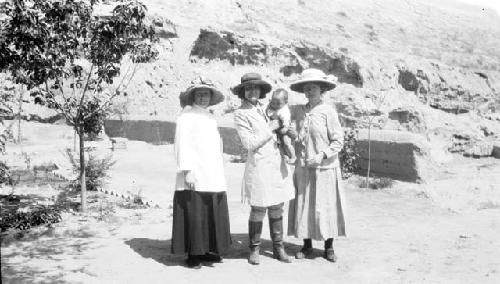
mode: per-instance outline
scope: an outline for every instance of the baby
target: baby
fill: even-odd
[[[266,109],[266,115],[272,120],[279,120],[280,126],[276,131],[277,136],[280,146],[280,151],[283,156],[285,156],[288,163],[294,163],[296,159],[293,145],[292,144],[292,138],[289,131],[291,124],[291,115],[290,110],[287,104],[288,102],[288,92],[284,89],[281,88],[274,91],[272,95],[271,100]]]

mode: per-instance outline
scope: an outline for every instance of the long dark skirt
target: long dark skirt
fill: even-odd
[[[175,254],[182,254],[186,253],[194,255],[202,255],[209,252],[219,254],[225,251],[230,246],[231,242],[230,227],[226,192],[202,192],[189,190],[175,191],[173,203],[173,219],[171,252]]]

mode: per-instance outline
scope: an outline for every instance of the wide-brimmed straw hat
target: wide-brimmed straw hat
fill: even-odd
[[[257,73],[245,73],[241,78],[241,83],[238,85],[232,88],[231,91],[236,95],[240,97],[242,97],[244,89],[245,86],[254,85],[260,86],[261,90],[260,99],[264,98],[268,92],[269,93],[271,91],[272,87],[269,83],[262,79],[261,75]]]
[[[179,98],[181,107],[188,105],[192,105],[194,101],[194,91],[197,89],[209,89],[212,94],[210,101],[209,106],[215,105],[223,101],[224,101],[224,97],[222,93],[218,90],[213,82],[207,79],[200,76],[195,79],[191,81],[191,85],[184,91],[180,93]]]
[[[303,71],[300,76],[300,79],[294,82],[290,85],[290,89],[294,91],[303,93],[303,86],[307,83],[317,83],[320,85],[322,92],[328,91],[333,89],[337,86],[335,76],[331,75],[327,76],[324,72],[318,69],[311,68]]]

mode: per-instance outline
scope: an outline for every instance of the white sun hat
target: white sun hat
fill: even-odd
[[[322,92],[328,91],[334,89],[337,85],[337,78],[333,75],[327,75],[322,71],[318,69],[311,68],[309,69],[305,69],[301,74],[299,79],[294,82],[290,85],[290,89],[296,92],[303,93],[303,88],[304,84],[309,83],[317,83],[320,85]]]
[[[209,89],[212,94],[210,101],[209,106],[215,105],[223,101],[224,101],[224,95],[218,90],[213,82],[207,79],[200,76],[195,79],[191,81],[191,85],[184,91],[180,93],[179,98],[181,107],[188,105],[192,105],[194,100],[194,91],[197,89]]]

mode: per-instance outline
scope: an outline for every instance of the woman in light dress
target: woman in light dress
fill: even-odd
[[[291,108],[292,119],[296,124],[298,135],[295,145],[297,157],[294,174],[295,200],[290,204],[288,234],[304,240],[303,248],[295,254],[297,259],[315,257],[311,240],[324,241],[324,257],[334,263],[337,259],[333,246],[333,239],[337,236],[346,236],[345,211],[346,204],[342,184],[339,160],[339,153],[343,146],[343,132],[336,112],[333,107],[323,102],[323,94],[337,86],[334,80],[330,79],[321,71],[317,69],[307,69],[302,72],[300,79],[291,84],[290,88],[294,91],[305,94],[308,101],[306,105],[296,105]]]

